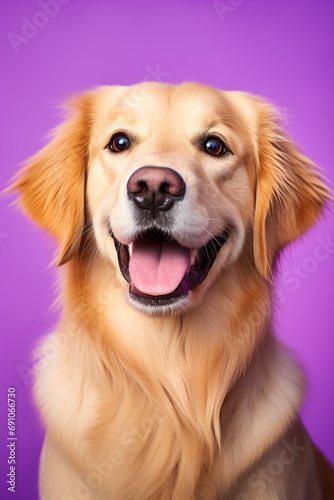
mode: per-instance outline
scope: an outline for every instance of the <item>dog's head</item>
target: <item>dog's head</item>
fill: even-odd
[[[258,98],[240,92],[224,92],[196,84],[168,85],[147,83],[131,87],[104,87],[77,97],[71,104],[72,113],[67,121],[58,129],[52,142],[36,155],[22,172],[14,187],[20,192],[23,207],[38,224],[48,230],[59,242],[58,264],[63,264],[77,256],[89,246],[81,244],[87,231],[92,229],[98,253],[114,267],[131,304],[148,313],[169,313],[195,306],[225,270],[240,258],[247,249],[247,260],[251,259],[254,267],[263,279],[270,279],[277,255],[283,247],[305,232],[316,220],[328,196],[327,189],[310,161],[299,152],[279,126],[275,109]]]

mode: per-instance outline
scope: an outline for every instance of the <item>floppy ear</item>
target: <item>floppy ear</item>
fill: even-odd
[[[58,265],[65,263],[79,250],[81,235],[84,225],[84,217],[85,177],[90,129],[89,115],[91,95],[88,93],[78,97],[69,104],[68,120],[55,130],[52,141],[27,162],[27,166],[19,172],[17,178],[9,190],[19,192],[20,196],[20,204],[24,210],[37,224],[51,233],[59,244],[59,254],[57,258]]]
[[[272,267],[278,254],[283,247],[303,234],[317,219],[325,203],[330,197],[329,192],[315,166],[310,160],[301,154],[291,140],[278,124],[277,112],[266,103],[258,102],[259,119],[258,132],[258,158],[256,196],[254,226],[254,253],[256,265],[260,273],[267,279],[272,279]]]

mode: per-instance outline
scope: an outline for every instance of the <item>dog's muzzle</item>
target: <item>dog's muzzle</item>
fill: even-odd
[[[128,199],[133,203],[133,208],[138,225],[138,230],[134,239],[129,245],[122,244],[117,238],[110,226],[109,231],[115,243],[120,271],[125,279],[129,284],[129,291],[131,298],[143,305],[152,307],[167,306],[174,304],[187,296],[190,290],[200,285],[206,277],[217,256],[220,249],[228,239],[229,233],[226,229],[219,235],[213,238],[200,248],[191,248],[182,244],[182,234],[176,235],[173,229],[173,222],[177,213],[172,208],[185,197],[186,187],[184,180],[175,170],[165,167],[142,167],[135,171],[130,177],[127,184]]]

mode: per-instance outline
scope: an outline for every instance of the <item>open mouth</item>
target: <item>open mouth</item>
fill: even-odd
[[[166,232],[159,230],[147,230],[139,234],[130,245],[120,244],[110,228],[110,233],[113,239],[117,253],[120,270],[124,278],[129,284],[129,292],[132,298],[151,306],[169,305],[187,296],[188,292],[201,284],[207,276],[221,248],[227,240],[229,235],[228,231],[224,231],[222,235],[212,238],[207,244],[200,248],[190,248],[182,246]]]

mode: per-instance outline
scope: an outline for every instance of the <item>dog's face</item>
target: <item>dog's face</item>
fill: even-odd
[[[145,85],[141,87],[141,102],[130,103],[133,89],[119,89],[115,100],[115,89],[107,89],[100,97],[100,107],[91,145],[87,181],[87,201],[99,250],[121,271],[118,275],[128,289],[130,304],[149,312],[178,310],[196,304],[220,270],[238,256],[243,246],[246,230],[251,228],[254,205],[254,176],[249,163],[253,161],[251,139],[246,133],[244,120],[226,97],[218,91],[191,85],[172,87]]]
[[[277,126],[273,110],[260,100],[246,94],[220,91],[195,84],[172,86],[156,84],[143,84],[133,87],[105,87],[82,96],[76,103],[77,115],[63,126],[53,142],[39,154],[16,185],[22,194],[24,206],[36,220],[57,238],[61,247],[60,264],[80,253],[80,241],[87,226],[93,228],[98,252],[114,267],[131,305],[148,313],[170,313],[196,306],[213,283],[245,250],[246,242],[251,241],[254,267],[261,276],[268,278],[277,254],[281,248],[304,232],[315,220],[327,196],[326,189],[306,158],[301,155]]]

